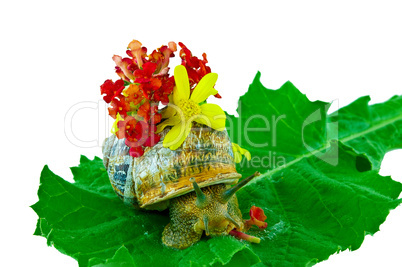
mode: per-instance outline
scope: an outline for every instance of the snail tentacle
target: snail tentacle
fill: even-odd
[[[193,176],[191,179],[190,177],[190,182],[193,184],[194,190],[197,196],[196,202],[196,206],[201,209],[205,207],[208,203],[206,195],[203,193],[195,180],[195,179]]]
[[[222,195],[222,197],[223,201],[228,202],[233,195],[240,189],[253,179],[255,177],[260,175],[260,173],[259,172],[255,172],[254,174],[246,178],[237,184],[223,192]]]

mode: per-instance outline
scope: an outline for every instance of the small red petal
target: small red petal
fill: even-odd
[[[263,209],[260,208],[253,205],[250,210],[250,217],[252,218],[256,218],[256,219],[261,221],[265,221],[267,218],[264,213]]]
[[[158,113],[156,113],[156,115],[155,113],[153,117],[152,117],[150,122],[154,125],[158,123],[162,120],[162,115]]]
[[[151,135],[149,138],[148,138],[144,144],[144,146],[149,147],[151,147],[158,143],[160,140],[160,136],[156,134]]]
[[[246,226],[251,227],[252,225],[256,225],[257,226],[261,229],[265,229],[268,225],[265,221],[267,218],[264,213],[264,212],[261,208],[254,206],[252,206],[250,210],[250,219],[245,221]]]
[[[135,157],[141,157],[144,153],[144,151],[142,147],[133,147],[131,148],[130,148],[129,152],[130,156]]]
[[[148,75],[146,76],[152,76],[152,75],[155,71],[157,67],[157,64],[152,62],[148,62],[144,64],[143,67],[144,72]]]
[[[145,103],[140,106],[138,110],[137,115],[144,118],[145,121],[148,121],[150,118],[150,105],[149,101],[146,101]]]

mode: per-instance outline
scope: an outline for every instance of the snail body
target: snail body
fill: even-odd
[[[163,210],[169,208],[171,221],[165,228],[162,235],[162,240],[165,245],[180,249],[184,249],[199,241],[204,231],[208,235],[226,235],[235,228],[241,231],[244,225],[235,192],[248,182],[252,177],[237,183],[241,175],[236,171],[231,143],[226,131],[217,131],[206,126],[195,123],[189,134],[181,146],[175,150],[163,147],[162,141],[168,130],[161,132],[161,141],[152,147],[146,148],[143,156],[134,158],[129,155],[129,147],[125,146],[124,139],[119,139],[114,135],[106,139],[103,146],[104,164],[108,173],[111,184],[118,196],[127,204],[140,209],[155,210]]]

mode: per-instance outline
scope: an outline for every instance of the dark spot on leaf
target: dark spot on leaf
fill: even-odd
[[[371,170],[372,168],[371,162],[367,159],[367,157],[362,155],[358,155],[356,158],[356,168],[359,172],[363,172]]]

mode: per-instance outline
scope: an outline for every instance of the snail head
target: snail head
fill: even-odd
[[[235,228],[241,230],[243,227],[242,217],[238,207],[237,199],[235,193],[255,177],[261,174],[257,172],[232,187],[224,184],[218,184],[206,187],[201,189],[195,180],[195,178],[191,178],[190,181],[193,185],[196,197],[195,200],[195,206],[193,211],[196,215],[198,219],[194,226],[194,230],[197,232],[205,231],[206,235],[225,235]]]

